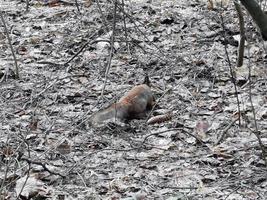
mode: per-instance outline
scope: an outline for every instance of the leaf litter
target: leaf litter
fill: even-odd
[[[20,65],[21,80],[16,80],[9,76],[1,84],[0,167],[1,195],[6,199],[24,198],[71,199],[263,199],[266,194],[266,171],[257,139],[251,132],[254,126],[247,81],[247,66],[252,62],[252,93],[256,117],[264,144],[267,144],[267,132],[266,113],[267,107],[265,58],[259,41],[254,35],[253,42],[249,46],[252,56],[236,71],[241,102],[242,118],[243,127],[239,127],[236,119],[237,105],[225,55],[223,34],[218,12],[222,11],[229,36],[237,39],[239,28],[234,8],[232,4],[220,10],[208,10],[205,1],[125,1],[124,11],[118,12],[115,36],[114,53],[107,79],[103,99],[99,99],[105,80],[105,74],[110,48],[111,27],[113,16],[113,4],[105,1],[77,0],[80,12],[72,1],[31,1],[29,12],[24,12],[26,7],[24,2],[13,0],[0,2],[7,23],[12,30],[11,34],[13,45],[16,50]],[[172,113],[172,119],[163,123],[146,125],[145,120],[134,120],[126,124],[110,125],[97,129],[90,127],[88,120],[92,113],[116,101],[134,85],[141,83],[146,72],[152,81],[152,89],[159,104],[151,115]],[[13,61],[4,33],[0,35],[1,44],[0,63],[1,71],[13,70]],[[229,40],[227,47],[232,63],[236,61],[236,42]],[[234,120],[221,142],[217,145],[218,138]],[[124,30],[124,16],[127,29],[127,39]],[[107,22],[108,28],[102,25]],[[83,51],[75,56],[84,47]]]

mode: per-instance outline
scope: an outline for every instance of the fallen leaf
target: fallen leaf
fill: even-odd
[[[51,189],[50,189],[41,181],[36,178],[36,174],[30,174],[29,177],[26,175],[23,177],[17,180],[15,190],[18,197],[25,199],[30,199],[38,196],[38,198],[46,198],[51,197]]]

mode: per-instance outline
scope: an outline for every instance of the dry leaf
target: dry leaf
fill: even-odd
[[[70,143],[66,140],[65,139],[62,143],[57,146],[56,150],[60,152],[62,154],[69,154],[71,151],[71,147]]]
[[[198,135],[202,138],[200,139],[205,139],[206,137],[206,132],[208,131],[209,127],[209,123],[205,120],[200,120],[202,121],[198,121],[196,125],[195,130],[197,134]]]
[[[21,198],[26,199],[30,199],[38,196],[38,198],[46,198],[51,197],[51,190],[41,181],[37,179],[36,174],[30,174],[30,176],[28,178],[27,175],[17,180],[15,190],[17,194]]]
[[[84,2],[85,7],[87,7],[87,8],[91,6],[92,4],[92,0],[85,0],[85,4]]]

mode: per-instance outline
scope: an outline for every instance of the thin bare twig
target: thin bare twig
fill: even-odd
[[[260,147],[262,152],[262,157],[265,163],[266,168],[267,166],[267,153],[265,147],[265,146],[262,141],[260,136],[260,132],[258,128],[256,117],[256,114],[252,99],[252,85],[253,84],[249,84],[249,99],[252,111],[253,116],[254,126],[255,130],[253,132],[255,136],[256,136]],[[250,60],[249,58],[248,71],[248,79],[249,83],[251,83],[251,69]],[[250,54],[249,57],[250,59]],[[249,54],[249,51],[248,52]]]
[[[18,195],[17,196],[17,200],[20,199],[20,195],[22,192],[24,188],[25,187],[28,180],[30,176],[31,165],[29,162],[28,165],[27,176],[24,183],[23,182],[23,186],[22,186],[20,191]],[[28,142],[25,138],[21,133],[21,132],[20,130],[19,135],[23,141],[27,148],[28,157],[31,157],[31,153],[30,148]]]
[[[123,20],[124,30],[126,43],[127,49],[129,54],[131,54],[130,48],[128,40],[128,36],[126,22],[126,17],[124,13],[123,14]],[[122,9],[126,8],[125,7],[125,5],[124,0],[122,0]]]
[[[144,144],[147,139],[152,136],[156,136],[160,134],[172,131],[183,131],[180,133],[183,133],[193,137],[201,144],[205,146],[206,146],[204,141],[196,135],[187,131],[183,130],[185,129],[179,128],[172,128],[174,129],[169,129],[167,130],[154,133],[148,134],[143,140],[141,144]]]
[[[105,73],[105,79],[103,87],[101,91],[101,95],[100,99],[104,98],[103,97],[103,96],[105,89],[106,85],[109,72],[111,66],[111,62],[113,57],[114,51],[114,44],[116,28],[116,21],[117,5],[117,0],[115,0],[114,6],[113,21],[112,28],[112,32],[110,46],[110,51],[109,58]]]
[[[4,188],[5,186],[6,188],[5,184],[8,174],[8,173],[10,169],[10,167],[12,163],[12,159],[11,159],[7,161],[5,168],[4,176],[3,176],[1,185],[0,186],[0,193],[1,195]]]
[[[38,165],[42,167],[43,169],[51,174],[61,176],[63,178],[65,178],[65,176],[60,174],[61,173],[54,172],[48,169],[48,168],[45,164],[41,162],[35,161],[25,158],[21,158],[22,161],[26,161],[29,165],[32,164]]]
[[[238,119],[237,117],[236,119],[232,120],[232,122],[228,124],[228,125],[222,132],[217,142],[216,141],[216,145],[220,144],[224,138],[228,131],[234,124]]]
[[[84,50],[86,46],[91,45],[98,42],[111,42],[108,40],[96,40],[88,42],[87,42],[77,51],[79,52],[76,52],[74,56],[71,58],[65,63],[64,64],[65,66],[71,62],[75,58]],[[95,34],[96,33],[92,34],[95,35]]]
[[[29,1],[31,0],[26,0],[26,12],[30,11],[29,10]]]
[[[234,86],[235,94],[237,102],[238,116],[239,126],[241,126],[241,118],[240,103],[238,95],[238,91],[236,83],[236,78],[233,67],[232,66],[229,56],[227,48],[226,37],[226,30],[223,17],[221,13],[220,15],[222,28],[224,33],[223,35],[224,37],[224,48],[230,72],[231,78],[231,80]]]
[[[155,108],[163,97],[164,97],[166,93],[170,91],[170,89],[165,90],[164,92],[158,99],[153,106],[147,117],[145,121],[147,122]]]
[[[150,41],[148,37],[146,35],[139,27],[136,22],[137,21],[143,26],[145,27],[145,25],[141,22],[137,20],[134,19],[131,15],[126,12],[122,6],[123,5],[119,5],[119,8],[122,13],[133,23],[137,31],[138,30],[148,42]],[[165,56],[165,55],[162,50],[162,49],[157,46],[157,45],[152,42],[149,43],[154,46],[162,55],[164,58]]]
[[[109,31],[108,23],[107,22],[104,15],[102,10],[101,7],[99,0],[97,0],[96,3],[101,16],[102,20],[103,23],[106,28],[107,31]]]
[[[18,79],[19,79],[19,69],[17,60],[14,49],[13,48],[11,40],[8,29],[3,16],[2,12],[0,10],[0,17],[6,33],[8,41],[13,57],[15,65],[15,78]]]
[[[243,64],[244,51],[245,39],[245,34],[244,23],[244,19],[242,11],[240,4],[235,1],[234,2],[235,8],[237,12],[239,21],[240,37],[238,50],[238,54],[237,67],[241,67]]]
[[[75,4],[79,14],[80,14],[80,10],[79,5],[77,0],[75,0]]]

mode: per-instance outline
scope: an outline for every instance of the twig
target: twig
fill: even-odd
[[[165,90],[164,92],[157,101],[156,101],[148,115],[145,121],[147,122],[155,108],[163,97],[164,97],[166,93],[170,91],[170,89]]]
[[[15,78],[18,79],[19,79],[19,69],[17,60],[12,44],[8,29],[7,28],[2,12],[0,10],[0,15],[2,23],[4,27],[7,37],[8,41],[13,57],[15,65]]]
[[[229,196],[240,189],[242,187],[240,186],[237,187],[232,190],[234,191],[232,191],[227,195],[226,196],[224,199],[224,200],[228,199]]]
[[[72,2],[64,0],[57,0],[56,4],[57,3],[62,3],[64,5],[74,6],[75,4],[75,2]],[[41,5],[46,6],[50,6],[52,2],[46,1],[48,2],[45,2]]]
[[[235,8],[237,12],[239,21],[240,34],[240,38],[238,50],[238,54],[237,67],[241,67],[243,64],[244,51],[245,39],[244,21],[244,19],[242,11],[240,4],[235,1],[234,2]]]
[[[112,32],[110,46],[110,52],[109,57],[108,64],[106,68],[105,74],[105,78],[103,87],[101,91],[101,95],[100,99],[104,98],[103,97],[103,96],[105,89],[107,81],[109,71],[111,66],[111,62],[113,57],[114,51],[114,44],[116,28],[116,21],[117,5],[117,0],[115,0],[114,6],[113,21],[112,28]]]
[[[17,200],[20,199],[20,195],[22,192],[24,188],[25,187],[28,180],[30,176],[30,173],[31,165],[29,162],[28,165],[27,176],[24,183],[23,182],[23,186],[22,186],[20,191],[18,195],[17,196]],[[28,143],[28,142],[23,135],[23,133],[22,135],[20,129],[19,131],[19,135],[23,141],[27,148],[28,156],[29,157],[31,157],[31,154],[30,147]]]
[[[102,20],[103,23],[106,28],[107,31],[109,31],[108,24],[106,20],[102,10],[101,7],[99,0],[97,0],[96,3],[101,16]]]
[[[29,1],[31,0],[26,0],[26,12],[30,11],[29,10]]]
[[[75,55],[65,63],[63,65],[67,66],[66,65],[68,64],[82,52],[87,45],[91,45],[98,42],[106,42],[111,43],[111,41],[110,40],[106,40],[102,39],[100,40],[95,40],[90,42],[86,42],[76,54],[75,52]],[[53,63],[45,61],[41,61],[43,62],[39,62],[39,64],[50,64],[57,65],[57,63]],[[129,41],[123,40],[114,40],[115,43],[115,41],[118,42],[135,42],[133,41],[127,40]]]
[[[129,54],[131,54],[130,48],[128,40],[128,36],[126,22],[126,18],[124,12],[123,15],[123,20],[124,30],[126,43],[127,49]],[[122,8],[124,11],[125,5],[124,0],[122,0]]]
[[[143,139],[142,144],[145,143],[145,142],[148,138],[152,136],[156,136],[163,133],[172,131],[176,131],[180,130],[178,131],[184,131],[181,133],[184,133],[195,138],[198,142],[205,146],[206,146],[204,141],[203,141],[197,136],[189,132],[184,130],[185,129],[179,128],[172,128],[174,129],[169,129],[167,130],[154,133],[149,134]]]
[[[84,185],[84,187],[88,187],[82,175],[78,172],[76,172],[78,176],[79,176],[82,181]]]
[[[256,114],[252,99],[252,86],[253,85],[249,84],[249,100],[250,102],[252,111],[254,124],[255,130],[253,132],[256,137],[257,137],[258,141],[259,144],[262,152],[262,157],[265,163],[265,167],[267,167],[267,153],[265,149],[265,147],[262,141],[260,136],[260,132],[258,128],[256,117]],[[251,69],[250,60],[249,58],[248,70],[249,68],[248,79],[249,83],[251,82]],[[250,59],[250,54],[249,57]],[[248,52],[249,54],[249,51]]]
[[[96,41],[92,41],[90,42],[86,42],[78,52],[70,59],[64,64],[65,66],[69,63],[82,52],[82,51],[87,45],[91,43],[92,44]],[[99,30],[93,33],[93,34],[89,36],[89,40],[90,39],[97,35],[97,34]]]
[[[164,186],[159,186],[159,187],[164,189],[167,188],[171,189],[184,190],[189,190],[187,189],[192,190],[196,190],[200,188],[198,187],[192,187],[194,186],[190,187],[191,186],[185,187],[180,187],[176,186],[178,187],[174,186],[168,186],[162,185]],[[178,199],[180,199],[179,197]]]
[[[29,165],[32,164],[38,165],[42,167],[45,171],[49,172],[50,174],[57,175],[61,176],[63,178],[67,177],[66,176],[59,174],[61,173],[54,172],[50,170],[46,167],[46,165],[41,162],[35,161],[25,158],[21,158],[22,161],[26,161]]]
[[[32,95],[30,100],[25,103],[22,108],[22,109],[26,109],[26,107],[39,97],[41,95],[49,89],[60,81],[68,78],[78,77],[82,77],[85,75],[81,75],[77,74],[78,75],[70,75],[60,78],[57,77],[52,79],[46,80],[45,83],[49,83],[47,82],[51,83],[47,86],[41,91],[33,96],[34,95]]]
[[[140,21],[134,19],[131,15],[126,12],[122,6],[123,5],[119,5],[120,10],[124,15],[128,17],[130,21],[134,24],[135,28],[140,32],[147,41],[150,41],[148,37],[146,35],[139,27],[136,23],[136,21],[138,21],[138,23],[139,23],[143,26],[145,27],[145,25],[141,22]],[[162,52],[161,48],[160,48],[155,44],[152,42],[149,43],[151,44],[161,53],[164,58],[165,56],[163,52]]]
[[[220,144],[227,133],[228,131],[234,124],[238,119],[237,117],[236,119],[235,119],[229,124],[228,125],[222,132],[217,142],[216,141],[216,145]]]
[[[111,42],[108,40],[93,40],[95,41],[86,42],[74,56],[65,63],[63,64],[66,66],[68,64],[82,52],[87,45],[91,45],[98,42]]]
[[[20,196],[22,192],[25,187],[28,180],[30,176],[30,169],[31,167],[29,163],[29,167],[27,171],[27,176],[24,183],[23,184],[20,191],[17,196],[16,200],[22,199],[20,197]]]
[[[80,15],[80,10],[79,5],[77,0],[75,0],[75,4],[77,9]]]
[[[1,195],[4,187],[5,186],[6,188],[5,184],[6,178],[7,180],[8,173],[10,169],[10,167],[12,163],[11,161],[13,160],[11,159],[7,161],[5,168],[4,175],[2,179],[2,182],[0,186],[0,193]]]
[[[235,94],[237,102],[238,114],[239,127],[240,125],[241,127],[241,116],[240,107],[240,103],[238,95],[238,91],[236,83],[236,79],[233,67],[232,67],[228,52],[227,48],[226,39],[226,29],[224,23],[223,17],[221,13],[220,15],[221,21],[222,22],[222,26],[224,34],[223,33],[224,39],[224,48],[226,56],[226,57],[229,67],[231,78],[231,80],[234,86]]]

